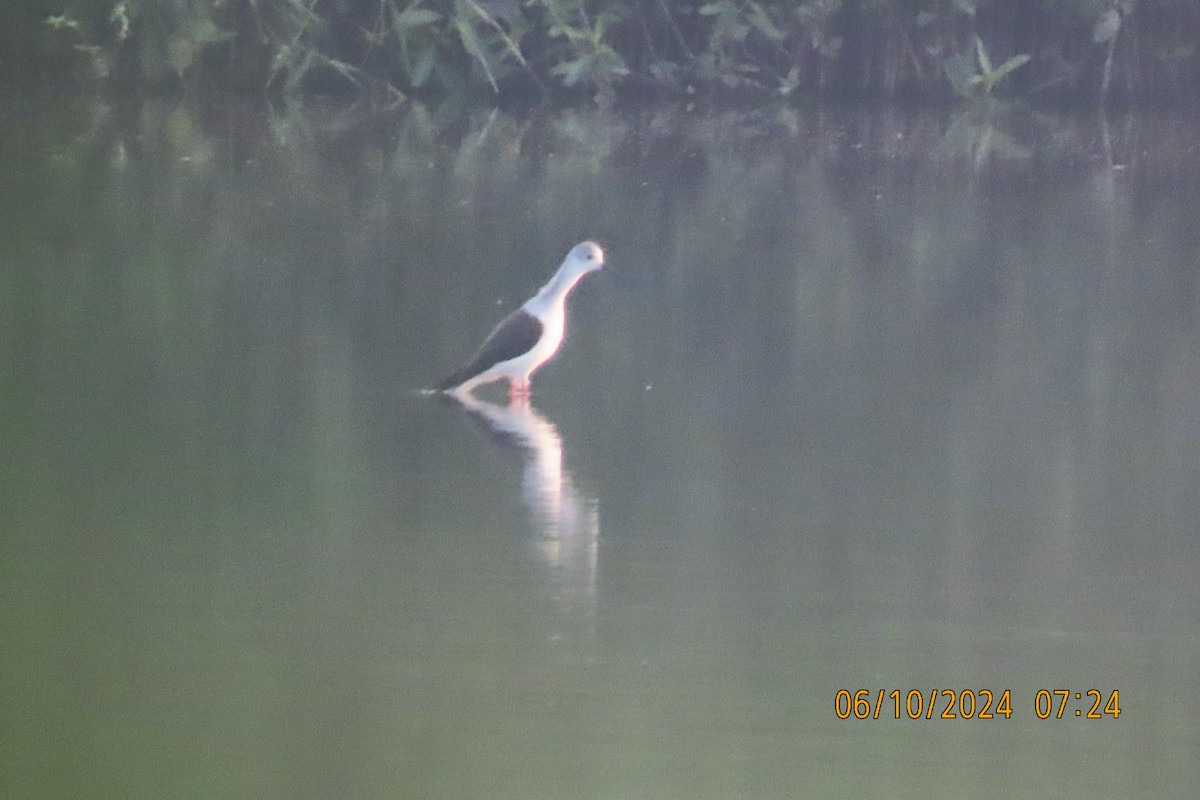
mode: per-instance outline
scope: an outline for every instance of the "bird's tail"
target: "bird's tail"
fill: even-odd
[[[431,388],[430,393],[444,393],[459,386],[467,380],[471,376],[466,368],[460,368],[436,384]]]

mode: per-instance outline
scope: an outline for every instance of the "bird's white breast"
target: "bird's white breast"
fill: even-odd
[[[565,314],[563,304],[559,303],[540,311],[538,315],[544,327],[543,334],[535,346],[523,360],[530,371],[551,358],[560,346],[564,338]]]

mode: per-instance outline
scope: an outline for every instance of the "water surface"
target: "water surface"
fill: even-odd
[[[1200,724],[1188,701],[1200,678],[1200,331],[1197,298],[1200,239],[1195,116],[1063,117],[1008,110],[914,114],[880,111],[452,113],[413,108],[371,119],[345,109],[120,107],[51,103],[4,109],[0,213],[0,789],[6,798],[361,798],[1180,797],[1200,782]],[[564,352],[535,377],[532,405],[508,407],[498,390],[466,409],[418,394],[465,358],[498,319],[535,291],[574,242],[595,237],[607,246],[610,266],[575,290]],[[834,701],[839,690],[1012,690],[1009,719],[838,719]],[[1063,719],[1038,719],[1037,690],[1120,691],[1120,718],[1078,719],[1091,703],[1071,698]]]

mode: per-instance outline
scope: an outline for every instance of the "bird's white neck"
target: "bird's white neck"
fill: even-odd
[[[540,289],[538,293],[525,304],[526,310],[533,314],[537,315],[557,307],[562,307],[568,294],[585,273],[569,264],[564,264],[552,278]]]

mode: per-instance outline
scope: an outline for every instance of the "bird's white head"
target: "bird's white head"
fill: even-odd
[[[566,257],[563,265],[568,271],[580,275],[604,267],[605,259],[603,249],[593,241],[585,241],[573,247]]]

